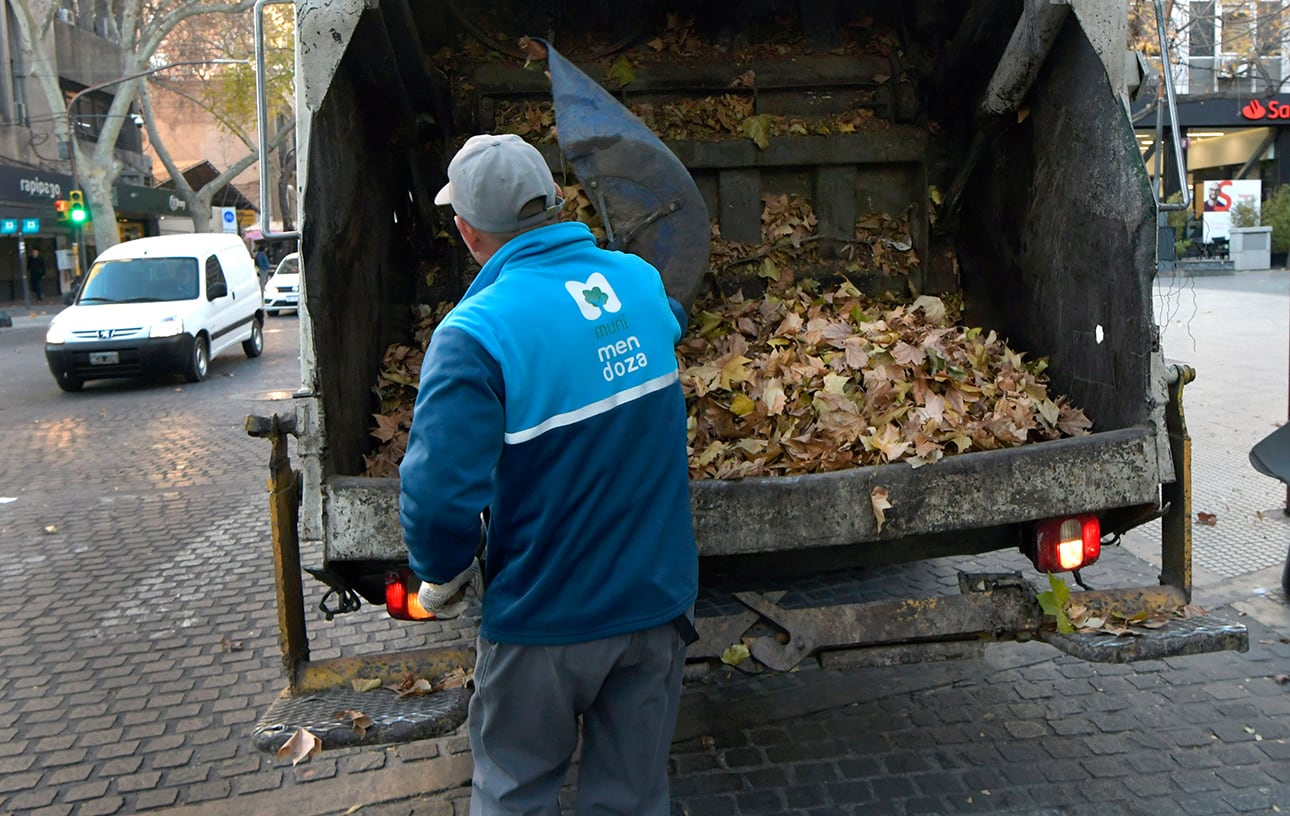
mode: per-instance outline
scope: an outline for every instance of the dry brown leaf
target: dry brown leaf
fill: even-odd
[[[432,689],[435,691],[466,687],[473,679],[473,669],[468,671],[461,668],[456,668],[446,673],[441,677],[432,685]]]
[[[1211,527],[1216,526],[1217,520],[1217,516],[1214,514],[1202,512],[1197,512],[1197,522],[1200,524]]]
[[[395,691],[398,698],[402,698],[408,696],[422,696],[433,692],[434,690],[430,681],[424,678],[418,678],[409,676],[400,684],[385,687]]]
[[[221,649],[225,652],[235,652],[243,650],[243,641],[231,641],[227,635],[221,635]]]
[[[888,490],[884,487],[876,486],[871,491],[871,504],[875,519],[877,523],[877,529],[880,533],[886,519],[885,511],[891,509],[892,505],[889,500]]]
[[[303,761],[307,761],[320,754],[323,746],[321,739],[305,728],[298,728],[294,734],[280,747],[275,756],[276,760],[291,757],[293,767]]]
[[[354,690],[361,693],[369,692],[378,689],[382,687],[382,681],[378,678],[355,678],[351,680],[351,684]]]
[[[333,716],[342,722],[348,722],[353,728],[356,733],[361,737],[365,736],[367,729],[373,726],[373,719],[359,710],[338,710]]]

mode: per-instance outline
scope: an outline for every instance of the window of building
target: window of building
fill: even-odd
[[[1190,56],[1195,57],[1210,57],[1214,56],[1215,36],[1215,3],[1211,0],[1206,0],[1202,2],[1191,2],[1189,8],[1188,36]]]
[[[1222,15],[1221,46],[1224,54],[1251,56],[1255,53],[1255,18],[1247,4],[1233,4],[1223,8]]]
[[[1287,12],[1285,4],[1279,0],[1272,2],[1264,0],[1258,4],[1258,18],[1256,22],[1256,32],[1259,51],[1260,55],[1265,57],[1278,56],[1282,55],[1282,44],[1284,33],[1284,17]]]
[[[86,140],[96,142],[103,128],[112,100],[110,95],[99,92],[92,92],[80,96],[69,110],[71,126],[79,137]],[[69,89],[65,87],[63,91],[65,105],[71,102],[79,89]]]

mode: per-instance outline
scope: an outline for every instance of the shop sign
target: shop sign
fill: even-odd
[[[27,203],[44,203],[66,197],[66,193],[71,187],[71,177],[62,174],[48,173],[4,165],[0,165],[0,200]]]
[[[0,222],[0,235],[10,235],[18,233],[18,219],[2,219]]]
[[[1269,100],[1266,103],[1257,99],[1252,99],[1240,108],[1241,119],[1252,121],[1290,120],[1290,105],[1275,99]]]
[[[25,234],[32,234],[40,232],[40,222],[38,218],[22,218],[21,231]]]

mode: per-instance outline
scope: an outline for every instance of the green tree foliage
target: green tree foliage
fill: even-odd
[[[1290,187],[1283,185],[1278,188],[1273,195],[1262,203],[1262,217],[1264,225],[1272,226],[1271,245],[1271,252],[1280,253],[1290,252]]]

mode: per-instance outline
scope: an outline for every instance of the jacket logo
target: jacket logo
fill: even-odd
[[[565,282],[566,289],[579,308],[584,318],[588,320],[598,320],[603,312],[616,313],[621,309],[622,303],[602,273],[597,272],[592,274],[584,283],[574,280]]]

